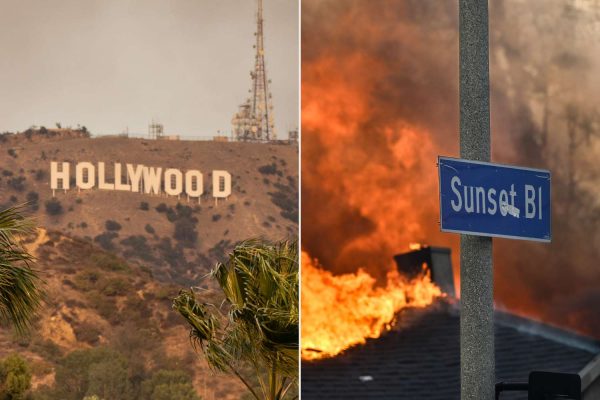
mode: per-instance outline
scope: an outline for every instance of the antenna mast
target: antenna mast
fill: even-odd
[[[232,120],[234,134],[238,140],[249,141],[270,141],[276,139],[274,124],[272,97],[269,87],[271,82],[267,77],[265,62],[264,37],[263,0],[258,0],[256,40],[254,47],[256,49],[254,70],[250,72],[252,81],[251,96],[246,103],[242,104]]]

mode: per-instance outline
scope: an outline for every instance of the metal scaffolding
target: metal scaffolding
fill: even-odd
[[[272,99],[272,95],[269,89],[271,82],[268,78],[265,65],[263,4],[262,0],[258,0],[256,42],[254,46],[256,50],[254,70],[250,72],[252,81],[251,96],[245,103],[239,106],[239,110],[233,117],[232,122],[234,135],[237,140],[248,141],[267,141],[276,140],[276,135],[274,127],[274,123]]]

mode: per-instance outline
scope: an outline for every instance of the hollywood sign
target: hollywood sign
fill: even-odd
[[[200,198],[204,193],[204,185],[203,174],[198,170],[188,170],[184,172],[178,169],[172,168],[151,167],[139,164],[128,164],[114,163],[112,181],[108,180],[104,162],[99,162],[95,165],[90,162],[77,162],[75,166],[75,186],[81,190],[89,190],[96,187],[102,190],[126,191],[149,194],[160,194],[164,191],[166,195],[175,196],[186,195],[190,198]],[[51,162],[50,185],[54,195],[56,190],[69,190],[71,185],[71,164],[67,162]],[[227,198],[232,193],[231,176],[229,172],[222,170],[212,170],[212,196],[216,200],[220,198]]]

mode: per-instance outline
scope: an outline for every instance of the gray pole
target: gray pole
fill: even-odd
[[[461,234],[460,261],[461,306],[460,319],[461,345],[461,400],[494,400],[495,375],[493,309],[493,285],[492,238]],[[460,158],[490,162],[489,64],[488,13],[488,0],[459,0],[460,106]]]

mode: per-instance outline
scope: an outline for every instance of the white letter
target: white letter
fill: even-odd
[[[115,163],[114,165],[115,179],[115,190],[127,191],[131,191],[131,187],[129,184],[123,183],[122,184],[121,165],[120,163]]]
[[[473,187],[471,186],[465,186],[464,189],[465,207],[465,212],[470,213],[474,212],[475,207],[473,195]],[[468,189],[470,189],[470,195],[469,197],[467,193]],[[469,207],[469,203],[468,200],[470,196],[470,200],[471,204]]]
[[[499,196],[500,212],[502,216],[506,216],[508,211],[508,194],[505,190],[501,190]]]
[[[132,192],[139,192],[140,190],[140,180],[142,175],[143,165],[137,165],[134,171],[133,166],[132,164],[127,164],[127,173],[129,177],[131,184],[131,188]]]
[[[89,162],[81,162],[76,165],[76,185],[81,189],[85,190],[94,188],[95,183],[95,168],[93,164]],[[88,173],[84,174],[84,170]],[[87,174],[87,181],[85,177]]]
[[[541,220],[542,220],[542,188],[540,187],[538,187],[538,215],[539,215],[538,219]]]
[[[534,217],[536,213],[535,198],[535,191],[533,186],[529,185],[525,185],[525,207],[526,219],[530,219]],[[532,209],[530,210],[530,205]]]
[[[476,199],[476,213],[480,213],[480,197],[481,199],[481,207],[483,214],[486,214],[485,193],[485,189],[482,187],[476,187],[475,191],[477,192],[475,193]]]
[[[62,162],[62,166],[61,171],[58,171],[58,162],[51,162],[51,189],[61,189],[68,190],[70,186],[69,175],[69,162]],[[61,181],[61,187],[58,187],[58,182],[59,178]]]
[[[114,184],[108,183],[105,180],[105,167],[104,162],[98,162],[99,185],[99,189],[114,190]]]
[[[221,170],[214,170],[213,173],[213,197],[218,198],[227,198],[231,193],[231,176],[229,172]]]
[[[451,180],[451,187],[458,200],[456,205],[453,199],[451,202],[451,206],[455,212],[459,212],[461,210],[462,206],[462,201],[459,190],[456,188],[456,184],[461,185],[461,182],[459,177],[458,176],[454,176]]]
[[[511,196],[511,205],[514,210],[515,208],[514,197],[516,196],[516,192],[514,190],[514,185],[515,184],[511,185],[510,198]]]
[[[190,170],[186,172],[185,178],[186,194],[191,197],[200,197],[203,192],[203,177],[200,171],[196,170]],[[193,188],[195,183],[195,189]]]
[[[496,192],[497,191],[493,188],[490,188],[488,191],[488,203],[489,201],[492,205],[493,203],[493,209],[489,207],[488,206],[488,210],[487,210],[490,215],[495,215],[495,214],[497,210],[497,205],[496,201],[493,196],[495,196]]]
[[[152,192],[156,194],[160,194],[160,190],[161,176],[162,168],[157,168],[155,171],[155,168],[143,167],[144,191],[148,194]]]
[[[167,169],[164,174],[165,184],[165,192],[169,195],[177,196],[181,194],[182,190],[182,174],[180,170],[174,169]],[[175,185],[173,187],[173,177],[175,177],[174,181]]]

